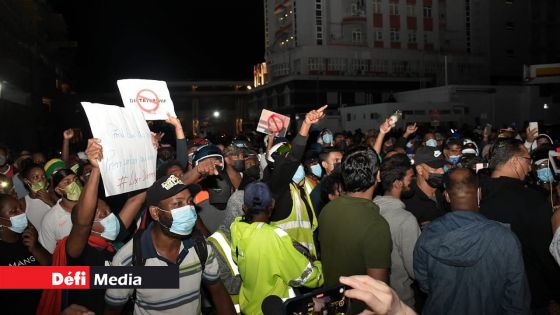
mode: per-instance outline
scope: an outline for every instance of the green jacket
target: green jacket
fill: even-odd
[[[324,282],[321,262],[317,261],[312,262],[294,247],[293,241],[287,233],[281,229],[262,222],[257,222],[250,224],[243,222],[240,217],[231,225],[232,245],[232,256],[238,266],[240,275],[243,280],[240,292],[239,299],[241,310],[244,314],[262,314],[261,307],[262,302],[267,296],[275,295],[281,298],[290,298],[291,287],[303,286],[313,288],[321,286]]]

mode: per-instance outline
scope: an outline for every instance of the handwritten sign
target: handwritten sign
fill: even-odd
[[[269,134],[276,134],[280,137],[285,137],[289,126],[290,120],[288,116],[283,115],[264,109],[263,108],[257,127],[257,131],[262,133]]]
[[[117,83],[125,107],[139,109],[144,116],[145,120],[167,120],[167,112],[176,117],[172,100],[165,81],[134,79],[127,79],[125,80],[118,80]]]
[[[106,196],[110,196],[146,188],[151,186],[155,180],[156,170],[156,159],[157,153],[152,144],[150,131],[141,111],[133,108],[125,108],[116,106],[81,102],[86,113],[94,137],[100,139],[103,147],[103,158],[100,162],[100,168]]]

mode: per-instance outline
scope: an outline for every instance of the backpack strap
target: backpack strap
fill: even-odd
[[[135,266],[144,266],[146,261],[147,260],[143,257],[141,245],[141,237],[144,231],[143,229],[137,231],[133,237],[133,250],[132,265]]]
[[[194,243],[194,247],[199,259],[201,265],[202,271],[203,273],[205,269],[205,266],[208,256],[207,242],[201,232],[197,229],[196,228],[193,232],[192,236]]]

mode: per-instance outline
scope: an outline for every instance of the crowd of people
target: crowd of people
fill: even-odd
[[[104,195],[99,161],[103,160],[103,144],[99,139],[89,138],[86,148],[72,148],[73,129],[64,130],[61,156],[49,156],[42,152],[15,152],[0,146],[0,266],[179,266],[179,289],[1,290],[0,304],[10,306],[11,314],[263,314],[263,301],[273,295],[285,301],[317,289],[345,285],[352,314],[560,314],[560,217],[559,206],[560,186],[548,152],[556,150],[554,137],[531,129],[479,127],[443,130],[411,123],[399,131],[391,118],[368,132],[340,133],[315,127],[324,117],[325,106],[307,113],[296,134],[291,137],[240,135],[226,143],[204,138],[187,139],[179,119],[169,116],[167,122],[174,131],[175,146],[160,144],[161,136],[154,133],[153,144],[158,151],[156,181],[148,189],[110,197]]]

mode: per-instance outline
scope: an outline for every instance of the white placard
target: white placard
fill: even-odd
[[[268,134],[275,134],[279,137],[285,137],[290,123],[290,117],[264,109],[263,109],[261,113],[257,127],[257,132]]]
[[[101,140],[101,144],[103,148],[103,158],[100,162],[100,169],[106,196],[110,196],[146,188],[151,186],[155,180],[156,174],[157,152],[152,144],[151,133],[144,118],[139,110],[110,105],[97,104],[81,102],[89,121],[93,136]]]
[[[172,116],[176,117],[173,104],[167,85],[165,81],[134,79],[126,79],[124,80],[118,80],[117,84],[125,107],[139,109],[144,116],[145,120],[167,120],[167,113],[171,113]]]

